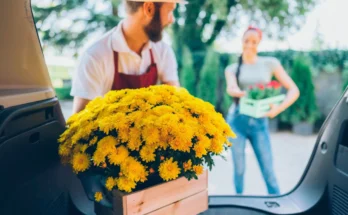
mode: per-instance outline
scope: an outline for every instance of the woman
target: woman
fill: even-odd
[[[232,153],[234,164],[234,181],[237,194],[243,193],[244,183],[245,161],[245,150],[246,140],[249,140],[253,148],[260,166],[263,177],[266,183],[267,189],[269,194],[280,194],[278,185],[273,168],[273,162],[268,124],[268,118],[273,118],[283,111],[296,101],[299,96],[299,90],[293,81],[284,70],[280,63],[276,58],[270,57],[262,57],[257,55],[257,49],[262,37],[262,33],[260,29],[253,27],[249,27],[245,32],[243,36],[243,52],[239,59],[238,63],[228,66],[225,71],[225,75],[227,83],[227,93],[234,98],[234,102],[230,109],[227,119],[227,121],[237,135],[237,138],[233,140]],[[246,94],[245,90],[256,84],[265,84],[271,81],[273,75],[287,90],[287,95],[284,101],[279,105],[272,105],[268,113],[262,118],[255,118],[240,114],[238,100]]]

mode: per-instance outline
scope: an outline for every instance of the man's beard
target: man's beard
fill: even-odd
[[[151,21],[148,25],[144,27],[144,30],[148,37],[150,41],[156,42],[160,41],[162,38],[162,33],[163,29],[160,17],[160,14],[159,7],[156,7],[154,16],[153,17]]]

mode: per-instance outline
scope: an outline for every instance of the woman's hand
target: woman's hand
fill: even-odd
[[[280,114],[283,110],[281,109],[279,105],[277,105],[271,104],[270,107],[271,108],[270,111],[265,114],[266,117],[273,118]]]
[[[233,97],[240,98],[245,96],[246,94],[246,92],[244,91],[242,91],[238,88],[240,87],[235,87],[233,88],[228,88],[227,91],[228,94]]]
[[[231,72],[225,71],[226,82],[227,86],[226,90],[227,94],[235,98],[240,98],[245,96],[246,94],[246,92],[245,91],[241,91],[237,83],[236,76]]]

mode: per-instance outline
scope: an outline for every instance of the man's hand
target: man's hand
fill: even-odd
[[[163,84],[164,84],[172,86],[180,87],[180,85],[179,81],[169,81],[167,82],[163,82]]]

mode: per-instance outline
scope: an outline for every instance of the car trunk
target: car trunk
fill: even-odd
[[[25,0],[0,1],[0,111],[0,214],[60,214],[68,214],[69,206],[69,186],[74,175],[68,167],[61,165],[58,153],[58,146],[57,139],[65,127],[65,122],[57,99],[53,90],[40,45],[31,10],[30,1]]]

